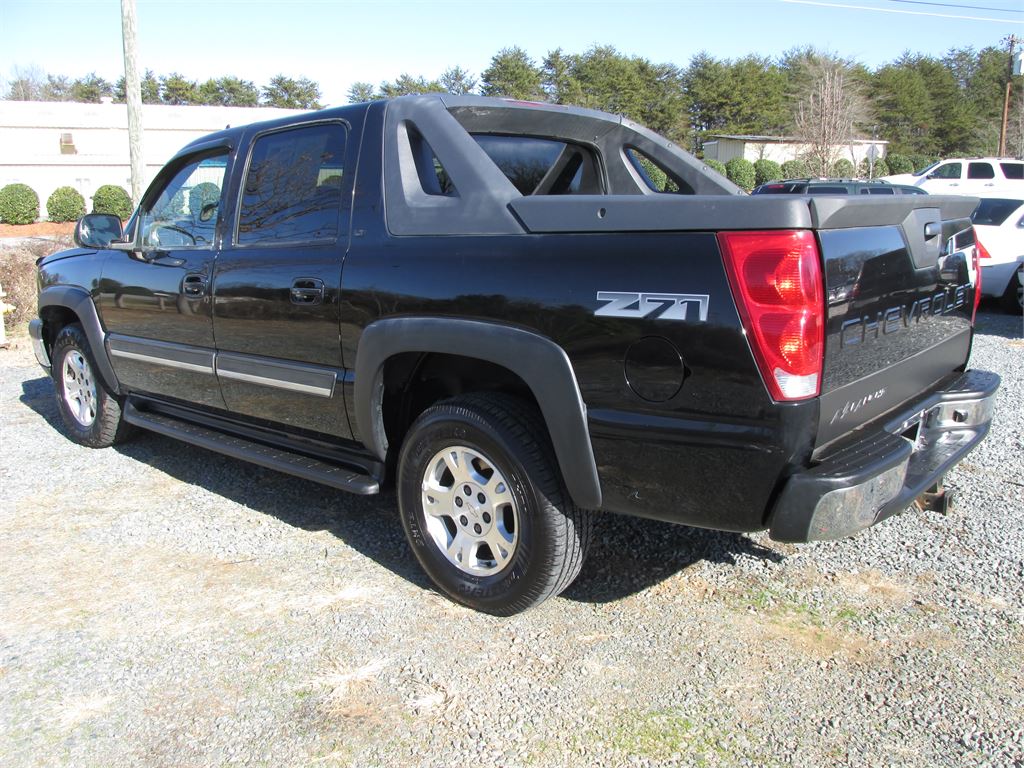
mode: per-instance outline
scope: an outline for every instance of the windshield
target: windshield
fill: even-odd
[[[972,215],[972,220],[975,225],[999,226],[1015,211],[1024,204],[1024,200],[988,198],[982,199],[979,205]]]
[[[913,176],[921,176],[925,175],[938,165],[941,161],[937,161],[932,163],[924,168],[920,170],[913,172]]]

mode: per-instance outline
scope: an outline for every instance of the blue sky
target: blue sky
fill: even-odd
[[[601,0],[416,1],[244,0],[137,0],[141,66],[162,75],[175,71],[197,80],[228,74],[263,83],[279,71],[294,77],[307,76],[320,83],[325,104],[343,104],[351,82],[392,80],[404,72],[433,78],[455,63],[478,76],[498,49],[517,44],[538,60],[558,46],[569,52],[581,52],[595,44],[610,44],[627,54],[684,66],[701,49],[727,59],[753,53],[774,57],[795,46],[812,45],[854,58],[873,68],[909,50],[939,56],[951,47],[997,45],[1008,34],[1024,35],[1024,4],[1019,0],[782,0],[698,2],[636,2]],[[16,68],[36,67],[46,72],[80,76],[92,71],[113,81],[122,73],[120,1],[0,0],[0,78],[9,78]]]

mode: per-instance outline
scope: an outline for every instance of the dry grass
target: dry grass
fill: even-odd
[[[7,331],[13,335],[25,333],[25,327],[30,319],[35,316],[37,310],[35,261],[41,257],[71,246],[71,242],[67,237],[56,240],[32,240],[16,246],[0,246],[0,285],[6,294],[3,301],[15,307],[13,311],[4,315],[4,321]]]

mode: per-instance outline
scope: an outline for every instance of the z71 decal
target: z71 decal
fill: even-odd
[[[607,302],[604,306],[595,311],[594,315],[601,316],[628,318],[656,318],[666,320],[687,320],[690,307],[695,305],[699,322],[707,322],[709,302],[709,295],[598,291],[596,295],[598,301]]]

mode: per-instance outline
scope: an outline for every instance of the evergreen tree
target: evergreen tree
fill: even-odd
[[[477,80],[467,71],[458,66],[454,66],[447,69],[439,78],[439,83],[444,91],[456,95],[463,95],[472,93],[477,88]]]
[[[298,109],[320,109],[320,90],[317,83],[307,78],[294,79],[281,74],[272,78],[269,84],[263,87],[262,92],[264,106]]]
[[[160,78],[161,103],[169,105],[193,105],[199,103],[198,87],[196,83],[187,79],[179,73],[173,73]]]
[[[544,96],[542,85],[542,72],[524,50],[518,47],[501,49],[492,59],[490,65],[481,75],[483,96],[497,96],[525,100],[543,100]]]

